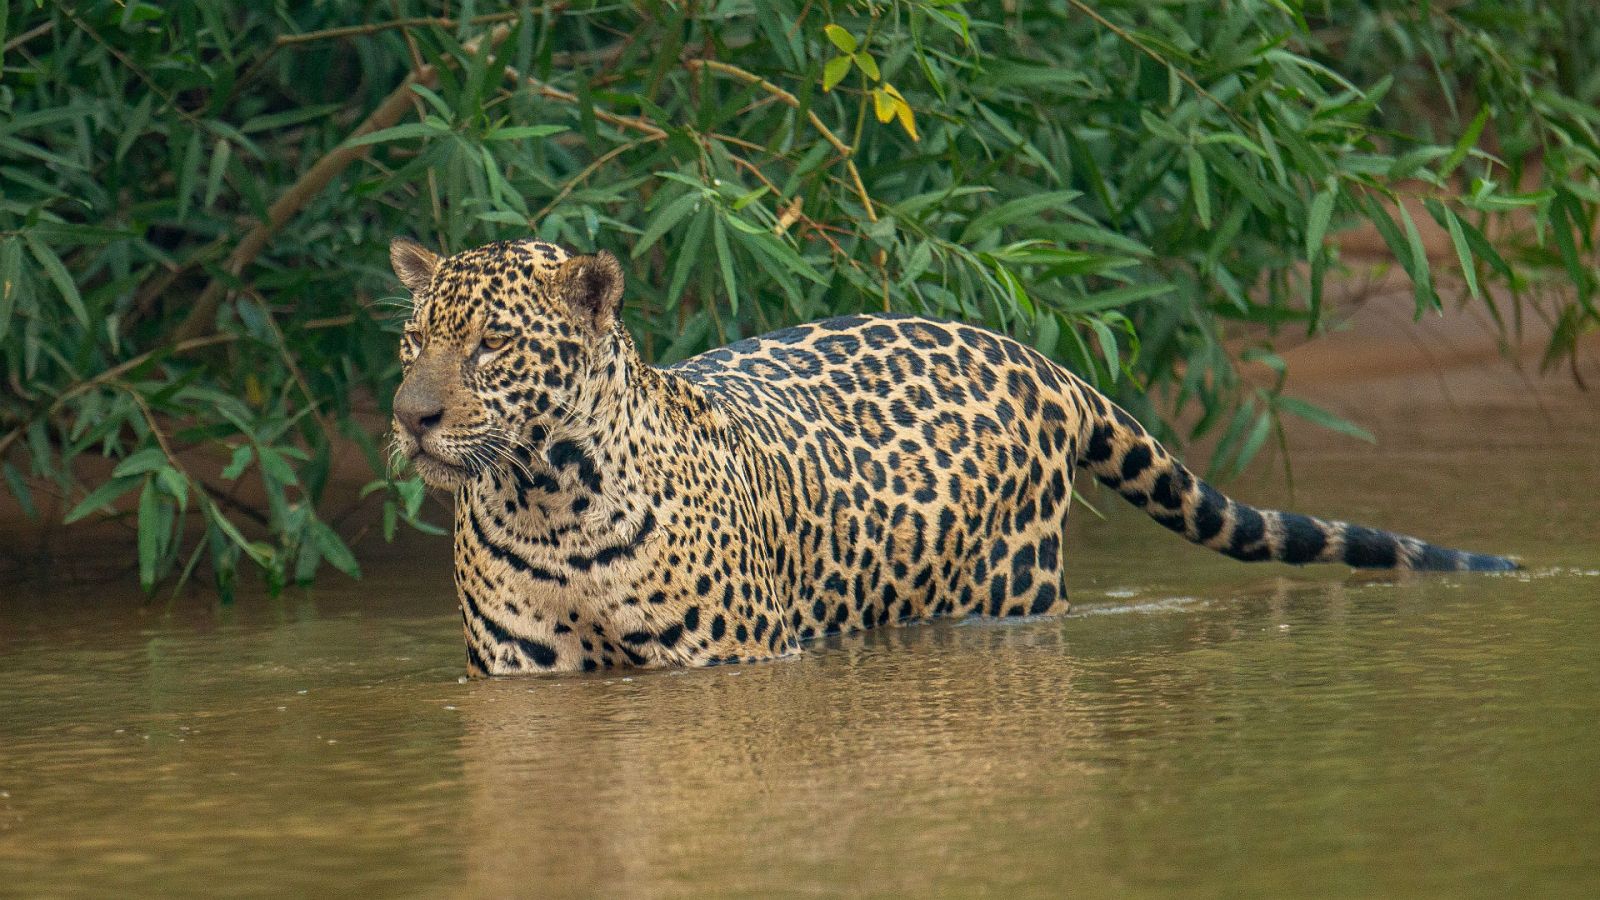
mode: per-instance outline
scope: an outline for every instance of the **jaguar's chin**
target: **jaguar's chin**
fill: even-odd
[[[412,467],[428,486],[444,489],[452,489],[470,482],[473,473],[465,466],[444,460],[427,452],[419,446],[413,446],[407,457]]]

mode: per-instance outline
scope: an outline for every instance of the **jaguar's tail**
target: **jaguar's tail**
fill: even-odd
[[[1087,389],[1090,417],[1080,441],[1080,461],[1098,480],[1144,510],[1160,524],[1192,541],[1234,558],[1247,561],[1271,560],[1294,564],[1341,562],[1353,567],[1388,569],[1502,571],[1520,568],[1512,559],[1439,547],[1416,538],[1345,522],[1320,519],[1296,513],[1261,509],[1230,499],[1186,469],[1128,414]]]

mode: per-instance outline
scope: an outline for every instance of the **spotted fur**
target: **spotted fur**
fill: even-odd
[[[729,663],[785,656],[819,635],[954,615],[1050,615],[1066,611],[1061,542],[1076,470],[1080,467],[1186,539],[1239,559],[1403,569],[1510,569],[1508,559],[1435,547],[1417,539],[1356,525],[1253,507],[1228,498],[1184,468],[1131,417],[1063,368],[1020,343],[980,328],[907,316],[849,315],[744,340],[664,369],[644,364],[617,316],[622,269],[608,254],[578,257],[539,241],[502,242],[441,259],[412,243],[397,240],[392,252],[397,272],[417,298],[402,354],[407,377],[396,397],[396,444],[430,483],[454,490],[455,572],[470,670],[474,675]]]

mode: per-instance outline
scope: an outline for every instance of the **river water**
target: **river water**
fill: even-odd
[[[1600,891],[1600,465],[1593,422],[1508,399],[1391,417],[1381,449],[1315,436],[1297,440],[1295,507],[1413,531],[1445,543],[1521,556],[1528,568],[1516,574],[1404,577],[1233,563],[1187,545],[1100,492],[1087,495],[1108,519],[1077,510],[1067,550],[1074,614],[1045,621],[946,623],[824,641],[790,662],[685,672],[467,682],[444,541],[418,541],[368,560],[369,578],[219,605],[201,593],[145,604],[118,580],[7,586],[0,604],[0,895],[243,895],[291,892],[443,896],[1152,896],[1596,896]],[[1228,487],[1242,497],[1275,504],[1288,499],[1281,479],[1259,475]]]

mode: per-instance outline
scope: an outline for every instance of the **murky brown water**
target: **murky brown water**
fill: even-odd
[[[1600,466],[1593,426],[1535,414],[1477,407],[1401,419],[1381,453],[1345,444],[1299,454],[1297,507],[1413,530],[1444,542],[1523,555],[1530,571],[1509,576],[1389,578],[1236,564],[1191,548],[1100,494],[1109,522],[1079,511],[1068,546],[1075,615],[1051,622],[940,624],[821,643],[793,662],[677,673],[457,683],[464,663],[442,542],[425,544],[414,562],[373,561],[368,581],[217,608],[200,596],[145,608],[108,586],[58,588],[0,600],[0,895],[351,893],[355,894],[569,896],[993,895],[1293,896],[1592,896],[1600,891]],[[1280,486],[1233,485],[1243,497],[1282,502]]]

